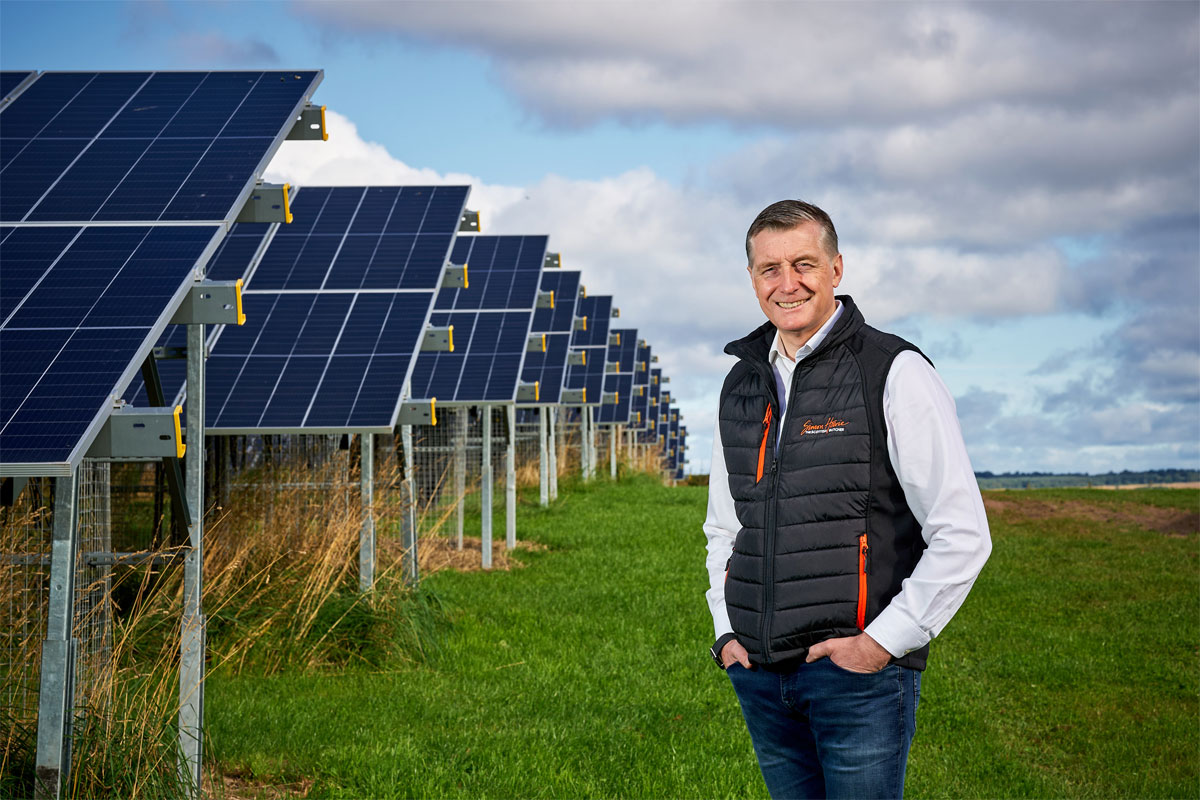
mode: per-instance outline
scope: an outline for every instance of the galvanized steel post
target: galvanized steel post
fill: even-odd
[[[516,547],[516,460],[515,456],[516,422],[516,411],[514,403],[505,406],[507,425],[506,468],[506,547],[510,550]]]
[[[550,411],[549,407],[544,406],[539,409],[539,504],[543,507],[547,507],[549,500],[549,475],[548,418]]]
[[[360,468],[361,504],[363,517],[360,533],[359,572],[359,584],[360,592],[368,592],[373,588],[376,563],[375,530],[373,509],[374,434],[363,432],[360,436],[361,450]]]
[[[549,495],[551,500],[556,500],[558,495],[558,431],[560,423],[559,410],[557,406],[549,409],[550,414],[549,425],[549,440],[548,444],[550,472],[549,479]]]
[[[204,323],[187,324],[187,385],[186,389],[187,429],[185,460],[185,491],[191,511],[188,547],[184,557],[183,607],[180,652],[180,708],[179,713],[180,773],[183,784],[196,799],[201,795],[202,777],[204,707],[204,672],[206,640],[206,622],[202,607],[203,523],[205,506],[204,495],[205,420],[204,409],[205,348]]]
[[[481,566],[485,569],[490,569],[492,565],[492,517],[493,503],[492,499],[493,479],[491,458],[492,432],[492,407],[485,404],[482,408],[482,445],[481,468]]]
[[[610,476],[614,481],[617,477],[617,452],[619,444],[620,425],[613,425],[610,429],[609,441],[610,449]]]
[[[46,638],[43,642],[39,694],[35,797],[58,799],[69,775],[71,762],[72,711],[74,704],[76,641],[73,636],[74,589],[78,540],[78,468],[68,476],[55,478],[55,493]]]
[[[411,425],[401,425],[402,446],[405,465],[403,491],[406,506],[402,514],[402,543],[404,554],[402,567],[406,581],[415,585],[419,578],[418,557],[418,548],[419,532],[416,525],[416,505],[413,433]]]
[[[456,546],[458,550],[462,550],[464,529],[466,482],[466,449],[468,429],[468,409],[464,407],[455,409],[456,419],[456,427],[454,438],[455,501],[456,505]]]

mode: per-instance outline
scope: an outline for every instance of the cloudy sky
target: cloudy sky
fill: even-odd
[[[730,361],[721,348],[762,321],[745,272],[743,232],[760,208],[784,196],[806,199],[828,209],[838,226],[846,267],[842,290],[855,296],[869,322],[914,340],[933,359],[954,394],[976,470],[1102,471],[1200,465],[1200,3],[1092,3],[438,2],[193,2],[67,3],[0,0],[0,65],[5,69],[323,68],[326,77],[315,98],[330,108],[330,142],[285,144],[267,176],[311,184],[470,182],[487,233],[548,233],[567,267],[582,269],[589,292],[614,294],[625,325],[636,326],[658,352],[689,427],[691,471],[707,472],[716,394]]]

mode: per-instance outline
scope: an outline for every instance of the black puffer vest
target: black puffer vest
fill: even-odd
[[[902,351],[919,349],[902,339],[867,326],[850,296],[840,296],[843,313],[820,347],[798,364],[793,375],[786,417],[776,451],[779,411],[775,378],[767,358],[777,330],[769,323],[725,347],[725,352],[740,358],[725,380],[720,396],[719,423],[731,491],[740,525],[726,577],[725,598],[732,627],[754,663],[773,666],[804,658],[810,646],[828,638],[856,635],[885,608],[914,568],[926,545],[889,460],[883,408],[884,384],[893,359]],[[917,669],[924,669],[928,646],[893,661]]]

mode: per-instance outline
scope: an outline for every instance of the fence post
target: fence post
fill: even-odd
[[[549,490],[550,478],[549,473],[548,418],[550,411],[549,407],[544,406],[539,409],[539,502],[542,507],[547,507],[549,500]]]
[[[508,437],[506,451],[506,547],[510,550],[516,547],[516,443],[516,411],[515,404],[509,404],[505,406]]]
[[[582,476],[585,481],[590,480],[592,460],[590,451],[591,439],[589,434],[590,408],[583,404],[580,408],[580,455]]]
[[[550,417],[548,426],[549,430],[549,440],[548,444],[550,469],[549,480],[549,495],[551,500],[556,500],[558,495],[558,432],[560,423],[559,408],[553,407],[549,409]]]
[[[404,560],[402,566],[405,580],[415,585],[419,578],[418,557],[418,547],[419,533],[416,522],[415,461],[412,425],[401,425],[402,448],[404,455],[404,479],[402,485],[402,495],[405,505],[402,515],[402,545],[404,549]]]
[[[619,444],[620,430],[620,426],[614,424],[610,429],[609,443],[610,447],[610,476],[614,481],[617,477],[617,452]]]
[[[485,569],[490,569],[492,565],[492,509],[493,476],[491,458],[492,434],[492,407],[485,404],[482,408],[482,446],[481,469],[481,566]]]
[[[46,638],[43,642],[39,696],[35,794],[37,798],[58,798],[70,772],[76,645],[73,633],[75,566],[78,541],[78,468],[69,475],[55,478],[55,493]]]
[[[204,323],[187,324],[187,435],[185,488],[192,519],[188,532],[189,540],[184,562],[183,606],[180,651],[180,708],[179,712],[180,774],[184,785],[193,797],[200,798],[202,783],[204,700],[204,672],[206,641],[206,620],[202,610],[203,524],[205,505],[204,491],[205,429],[204,401],[205,397],[205,348]]]
[[[454,453],[456,520],[456,546],[458,550],[463,550],[466,482],[466,449],[469,419],[468,407],[457,407],[455,411],[455,430]]]
[[[360,533],[360,544],[359,561],[360,579],[359,584],[360,592],[367,592],[373,589],[376,559],[373,499],[374,434],[364,432],[360,434],[361,451],[360,466],[361,501],[363,517]]]

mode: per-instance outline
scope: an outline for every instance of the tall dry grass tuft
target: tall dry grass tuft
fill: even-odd
[[[208,621],[208,668],[264,673],[427,659],[434,654],[437,633],[444,620],[436,596],[407,590],[400,579],[400,548],[380,542],[376,592],[359,594],[357,574],[359,535],[363,519],[358,480],[343,463],[314,468],[277,468],[242,475],[225,507],[213,510],[204,535],[204,606]],[[89,665],[76,693],[73,770],[64,794],[69,797],[179,797],[185,794],[177,772],[178,671],[182,591],[182,562],[168,549],[154,553],[168,564],[119,565],[112,570],[113,589],[131,598],[119,612],[109,600],[89,612],[112,614],[111,656]],[[32,797],[36,740],[36,697],[19,705],[7,702],[17,691],[37,686],[41,642],[44,637],[44,595],[30,598],[15,570],[29,568],[12,560],[0,562],[0,605],[28,618],[8,621],[7,631],[33,630],[32,636],[3,638],[6,653],[0,653],[0,688],[6,701],[0,711],[0,797]],[[0,552],[37,554],[48,544],[29,540],[42,509],[25,509],[22,516],[6,513],[0,528]],[[376,480],[377,538],[398,537],[400,513],[404,506],[395,476],[381,475]],[[76,630],[85,630],[90,620],[76,619]]]

